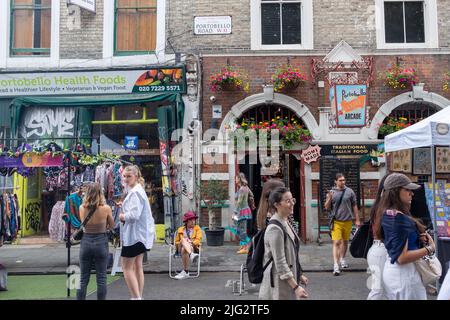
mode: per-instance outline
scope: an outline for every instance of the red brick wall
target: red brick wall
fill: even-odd
[[[287,63],[287,57],[238,57],[203,57],[203,75],[205,80],[203,86],[203,108],[202,117],[204,130],[210,128],[212,116],[212,102],[208,99],[213,94],[217,99],[216,104],[222,105],[222,113],[224,117],[236,103],[253,94],[262,93],[262,85],[270,80],[271,76],[279,65]],[[404,55],[398,56],[401,66],[413,67],[417,69],[420,82],[425,83],[425,90],[442,95],[450,99],[450,91],[444,92],[442,86],[443,74],[450,69],[450,55]],[[396,61],[397,56],[374,56],[374,80],[368,90],[368,103],[371,107],[370,114],[371,120],[379,107],[395,96],[409,90],[396,90],[384,86],[384,80],[378,76],[384,72]],[[210,92],[208,81],[212,72],[227,64],[227,58],[230,65],[246,70],[250,79],[250,92],[239,91],[233,92]],[[309,82],[289,95],[306,105],[319,123],[319,115],[318,106],[329,106],[327,88],[317,88]],[[301,57],[289,57],[291,65],[297,65],[310,78],[312,56],[303,56]],[[361,77],[366,77],[361,73]]]

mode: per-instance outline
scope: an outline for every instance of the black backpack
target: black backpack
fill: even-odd
[[[264,237],[266,229],[257,232],[255,236],[252,238],[250,247],[248,253],[246,263],[247,272],[250,283],[257,284],[261,283],[263,279],[263,275],[268,266],[272,262],[273,258],[272,256],[264,266],[263,262],[265,250],[264,241]],[[268,224],[275,224],[279,226],[283,231],[285,242],[287,235],[285,229],[279,221],[275,220],[270,220]]]

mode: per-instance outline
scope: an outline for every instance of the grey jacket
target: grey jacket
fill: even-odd
[[[268,225],[264,237],[265,252],[264,259],[264,266],[272,256],[273,260],[265,270],[259,293],[259,299],[270,300],[296,300],[296,296],[287,281],[291,278],[295,278],[298,284],[301,279],[297,279],[297,273],[296,254],[300,262],[300,254],[295,247],[295,237],[300,240],[291,226],[279,215],[275,213],[270,220],[275,219],[282,223],[288,231],[288,227],[292,231],[287,233],[287,240],[285,243],[283,230],[279,226],[272,224]],[[271,272],[272,274],[274,287],[271,287]],[[300,271],[299,276],[303,273],[299,262]]]

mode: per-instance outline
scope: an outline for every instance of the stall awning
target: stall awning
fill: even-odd
[[[151,102],[166,101],[173,102],[177,101],[179,94],[171,93],[151,93],[149,94],[132,94],[110,95],[96,95],[78,96],[36,97],[21,97],[13,100],[10,105],[10,114],[11,128],[13,132],[16,132],[17,126],[20,120],[21,110],[23,107],[44,106],[66,107],[69,106],[90,107],[107,106],[144,103]]]

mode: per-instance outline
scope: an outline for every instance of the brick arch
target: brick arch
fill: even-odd
[[[406,103],[417,101],[417,99],[414,99],[414,95],[412,91],[410,92],[406,92],[394,97],[380,107],[375,115],[372,120],[370,127],[368,131],[368,137],[371,139],[377,139],[380,125],[382,124],[385,118],[389,116],[393,110],[402,105]],[[450,101],[444,97],[432,92],[425,92],[421,97],[421,101],[432,104],[436,106],[440,109],[442,109],[450,105]]]
[[[320,139],[319,127],[315,118],[307,106],[292,97],[286,95],[275,93],[272,103],[285,107],[295,112],[296,116],[301,119],[307,128],[311,133],[314,139]],[[257,94],[248,97],[235,104],[227,114],[222,122],[220,129],[220,133],[224,138],[226,135],[225,127],[231,125],[247,111],[259,105],[266,103],[265,97],[263,93]]]

